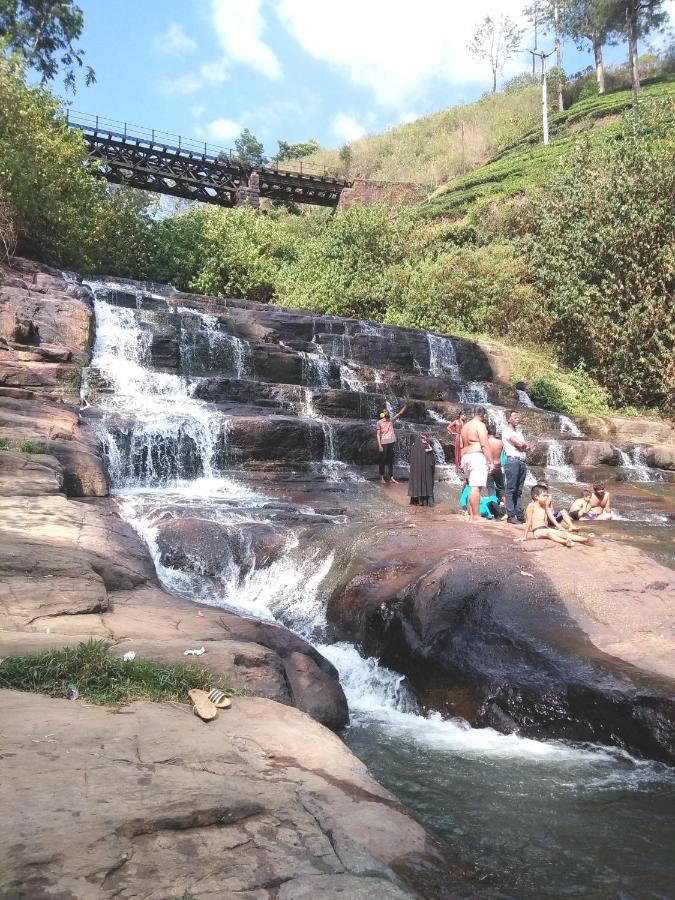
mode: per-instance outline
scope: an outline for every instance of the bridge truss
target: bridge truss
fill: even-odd
[[[232,207],[249,196],[248,183],[252,169],[239,163],[230,151],[186,140],[180,137],[81,114],[68,113],[68,127],[82,132],[91,157],[100,162],[99,174],[110,182],[196,201]],[[300,164],[295,168],[280,168],[276,165],[257,168],[259,179],[259,196],[273,200],[333,207],[337,206],[341,191],[352,183],[333,178],[327,172]]]

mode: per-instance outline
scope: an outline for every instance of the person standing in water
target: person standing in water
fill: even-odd
[[[403,415],[407,408],[407,403],[392,417],[386,408],[379,412],[379,420],[376,427],[376,437],[379,454],[379,473],[380,483],[398,483],[393,476],[394,456],[394,450],[397,439],[394,427],[394,422]],[[385,468],[389,474],[385,480]]]
[[[488,441],[488,434],[486,424],[487,412],[484,406],[477,406],[474,410],[473,418],[462,427],[461,434],[462,465],[469,487],[468,508],[471,522],[478,522],[480,518],[479,509],[481,488],[486,486],[489,473],[494,469],[491,452]]]
[[[503,441],[497,437],[495,423],[489,422],[487,426],[488,436],[488,443],[491,453],[494,468],[489,475],[487,487],[489,493],[493,493],[498,499],[500,503],[504,499],[505,491],[505,479],[502,464]]]
[[[507,410],[506,415],[508,424],[502,428],[503,449],[506,457],[505,473],[506,479],[506,504],[508,516],[507,520],[509,524],[517,524],[526,520],[521,503],[521,497],[527,474],[526,453],[530,448],[519,427],[520,415],[514,410]]]
[[[433,505],[434,497],[435,457],[432,446],[427,435],[416,435],[411,451],[410,462],[410,472],[408,484],[408,493],[411,505],[419,505],[426,506]]]
[[[466,410],[458,410],[456,419],[449,423],[446,429],[448,434],[454,438],[454,462],[457,473],[461,478],[464,475],[461,462],[461,430],[467,420],[467,415]]]

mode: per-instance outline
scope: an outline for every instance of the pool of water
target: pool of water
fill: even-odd
[[[423,824],[438,835],[455,854],[478,871],[481,884],[489,885],[499,896],[523,900],[548,898],[606,898],[666,900],[674,895],[673,849],[675,845],[675,772],[657,764],[636,761],[598,748],[574,748],[559,744],[532,746],[539,742],[516,742],[500,747],[472,746],[471,735],[451,741],[423,725],[417,733],[358,714],[343,736],[347,744],[383,785],[390,789]]]

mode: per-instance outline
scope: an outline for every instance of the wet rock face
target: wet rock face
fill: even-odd
[[[358,575],[329,601],[329,617],[340,633],[362,642],[367,654],[379,656],[382,663],[406,675],[419,700],[427,707],[468,720],[473,726],[485,726],[542,739],[560,738],[619,745],[636,754],[671,763],[675,762],[675,700],[670,682],[646,674],[598,651],[566,612],[552,585],[544,578],[523,578],[519,563],[498,552],[465,561],[461,559],[442,560],[419,577],[416,564],[400,559]]]
[[[321,426],[315,422],[277,416],[272,416],[265,418],[240,416],[232,419],[231,426],[228,436],[230,457],[233,462],[242,463],[253,461],[282,465],[304,464],[323,459],[324,437]]]
[[[169,519],[158,526],[157,540],[162,563],[167,566],[208,576],[216,576],[231,569],[237,569],[243,576],[255,568],[260,569],[267,566],[281,555],[286,543],[286,535],[266,523],[225,524],[198,518],[187,517],[176,519]]]

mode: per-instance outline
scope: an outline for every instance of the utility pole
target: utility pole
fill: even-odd
[[[548,113],[547,81],[546,74],[546,59],[556,51],[554,50],[548,53],[538,52],[531,50],[529,51],[533,56],[534,63],[534,57],[538,57],[541,61],[542,106],[543,136],[543,142],[546,146],[549,142]]]

